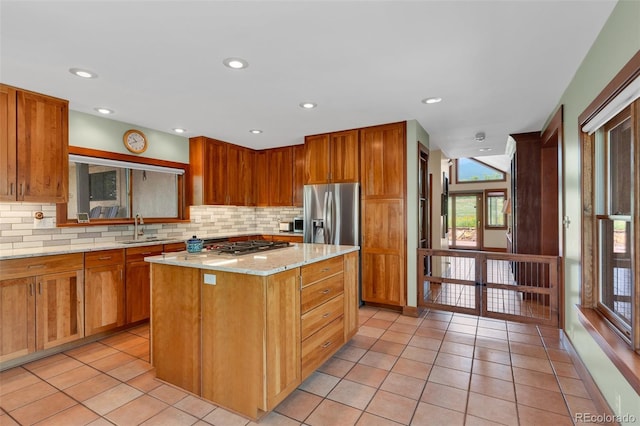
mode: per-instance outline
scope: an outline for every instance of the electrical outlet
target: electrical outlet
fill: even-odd
[[[212,274],[204,274],[204,283],[207,284],[212,285],[216,285],[216,275]]]

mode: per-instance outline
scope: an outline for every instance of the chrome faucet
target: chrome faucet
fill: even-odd
[[[144,235],[144,230],[140,227],[139,229],[139,225],[144,225],[144,222],[142,217],[141,214],[137,213],[134,218],[134,240],[138,240],[140,236]]]

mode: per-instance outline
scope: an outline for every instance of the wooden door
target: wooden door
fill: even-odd
[[[36,347],[35,340],[35,278],[30,276],[25,278],[11,279],[0,281],[0,362],[23,356],[35,351]]]
[[[322,135],[305,136],[305,184],[317,184],[329,182],[329,152],[330,138],[329,134],[320,134]]]
[[[344,338],[345,342],[351,339],[357,333],[359,324],[359,252],[353,252],[344,255],[343,278],[344,276]]]
[[[252,205],[254,198],[253,194],[254,190],[253,182],[254,164],[254,160],[255,156],[252,150],[234,145],[229,143],[227,153],[227,173],[225,178],[227,183],[227,195],[226,204],[238,206]]]
[[[303,193],[305,181],[305,145],[293,145],[293,152],[293,205],[299,207],[303,207]]]
[[[17,151],[18,165],[17,169],[18,195],[16,199],[27,202],[39,202],[66,203],[68,194],[68,101],[29,92],[17,91]]]
[[[17,164],[16,139],[17,137],[16,130],[16,89],[0,84],[0,200],[5,201],[16,201],[17,184],[16,182],[17,174],[16,168]]]
[[[405,159],[406,155],[405,122],[365,128],[360,130],[361,156],[361,170],[362,196],[366,198],[374,197],[385,198],[405,198]]]
[[[267,277],[266,290],[266,373],[267,407],[270,410],[274,408],[299,385],[301,381],[300,358],[301,354],[300,350],[300,292],[298,282],[299,270],[297,268]]]
[[[46,349],[84,337],[83,271],[82,270],[37,276],[36,311],[36,324],[37,350]]]
[[[255,183],[255,201],[257,206],[269,206],[269,194],[270,190],[269,173],[269,159],[268,150],[262,150],[255,153],[255,167],[256,171],[254,175]]]
[[[85,269],[85,334],[88,336],[124,325],[125,321],[125,293],[123,271],[123,264],[117,264]]]
[[[271,149],[268,151],[269,159],[269,185],[270,189],[269,206],[293,206],[293,150],[291,146],[281,148]]]
[[[334,183],[351,182],[359,182],[359,129],[345,131],[330,134],[330,164],[329,173],[330,181]]]

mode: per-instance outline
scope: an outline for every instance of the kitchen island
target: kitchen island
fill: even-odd
[[[303,381],[356,333],[358,326],[358,247],[315,244],[294,244],[289,247],[238,256],[208,252],[193,253],[179,252],[144,258],[151,263],[151,363],[155,367],[157,377],[249,418],[257,419],[273,409]]]

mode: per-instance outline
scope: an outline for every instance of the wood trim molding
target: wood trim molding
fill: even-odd
[[[612,330],[604,319],[595,310],[577,306],[578,316],[580,322],[628,382],[635,391],[640,395],[640,355],[634,352],[630,347],[616,332]]]
[[[69,154],[81,155],[85,156],[101,158],[106,158],[114,160],[124,161],[136,163],[183,169],[186,173],[189,167],[189,163],[181,163],[164,160],[117,153],[81,147],[69,146]]]
[[[580,128],[597,114],[613,99],[623,90],[636,78],[640,76],[640,49],[625,65],[589,105],[578,117],[578,123]]]
[[[542,130],[541,134],[541,138],[543,146],[550,142],[551,138],[558,132],[558,134],[562,135],[564,118],[563,105],[560,106],[551,119],[546,127]],[[558,137],[553,142],[558,142]]]

